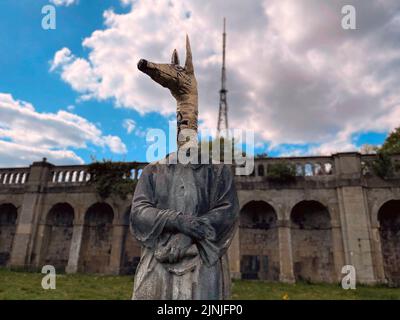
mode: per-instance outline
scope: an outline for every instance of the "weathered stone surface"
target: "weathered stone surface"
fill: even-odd
[[[317,202],[311,201],[306,201],[298,204],[293,208],[291,218],[291,236],[293,257],[294,269],[294,273],[296,280],[301,280],[313,282],[332,282],[335,280],[334,275],[334,268],[331,227],[329,213],[327,209]]]
[[[9,261],[12,247],[17,225],[17,208],[13,205],[9,203],[0,205],[0,266],[6,266]]]
[[[384,270],[390,285],[396,286],[400,286],[400,209],[400,201],[390,201],[381,208],[379,212],[380,230],[380,234],[382,245],[382,252],[384,264]]]
[[[90,207],[86,215],[85,220],[80,262],[80,268],[82,272],[97,273],[106,273],[109,267],[111,250],[112,234],[113,210],[109,205],[102,203],[97,203]]]
[[[71,242],[73,231],[73,226],[74,214],[73,209],[69,204],[61,203],[54,206],[50,211],[47,217],[46,222],[43,241],[44,243],[43,264],[50,264],[56,267],[56,268],[64,270],[68,263]]]
[[[293,255],[296,245],[292,240],[291,215],[293,209],[299,202],[312,200],[319,202],[329,211],[332,239],[333,267],[335,280],[339,281],[342,277],[341,268],[346,264],[354,264],[357,272],[357,280],[362,283],[385,282],[395,283],[394,274],[384,267],[384,260],[395,266],[395,250],[398,246],[392,233],[384,237],[382,220],[378,219],[380,209],[391,200],[400,200],[400,181],[398,177],[385,181],[371,174],[363,176],[357,171],[363,161],[370,160],[375,156],[362,156],[354,154],[338,154],[328,157],[264,158],[255,160],[255,167],[262,165],[265,169],[259,176],[258,170],[253,177],[234,177],[241,209],[253,201],[263,201],[273,207],[277,217],[279,264],[280,262],[279,281],[293,282]],[[17,227],[20,231],[19,240],[15,241],[18,233],[15,234],[10,256],[16,256],[15,266],[41,267],[43,262],[39,260],[43,240],[39,235],[41,225],[46,225],[46,218],[53,206],[59,203],[69,203],[74,210],[74,224],[68,264],[70,272],[76,272],[78,263],[83,253],[80,248],[87,240],[82,241],[81,236],[86,215],[91,206],[100,201],[109,205],[113,211],[112,229],[124,224],[124,213],[128,211],[130,206],[130,199],[123,200],[114,197],[104,200],[99,199],[93,187],[78,181],[53,180],[59,172],[86,172],[87,166],[54,166],[47,163],[29,168],[0,169],[0,176],[10,171],[28,173],[27,183],[4,184],[0,178],[0,205],[8,203],[13,204],[18,211]],[[332,164],[332,173],[323,175],[298,176],[293,183],[272,184],[267,177],[269,164],[283,161],[299,165],[303,167],[307,164],[320,163],[323,168],[327,164]],[[230,276],[241,277],[240,262],[242,256],[241,247],[242,239],[238,230],[233,240],[229,252]],[[135,174],[147,164],[141,163],[131,163]],[[120,243],[121,253],[112,259],[121,259],[120,267],[123,268],[122,257],[123,243]],[[353,188],[345,192],[350,194],[343,197],[342,188],[348,186]],[[262,257],[263,247],[253,253]],[[348,165],[349,161],[355,173],[349,173]],[[346,222],[359,221],[360,217],[364,220],[363,224]],[[400,204],[396,201],[395,208],[399,212]],[[358,255],[357,259],[351,257],[351,252]],[[10,245],[0,240],[0,246]],[[342,167],[346,168],[345,175],[341,174]],[[364,203],[355,207],[352,202]],[[368,259],[370,267],[363,266]],[[36,191],[40,191],[41,198],[37,197]],[[131,254],[134,249],[125,249]],[[20,220],[21,212],[25,216]],[[357,250],[353,252],[353,243]],[[12,264],[9,258],[8,265]]]
[[[241,273],[244,278],[274,281],[279,280],[280,267],[279,258],[278,228],[277,223],[277,216],[273,208],[265,202],[259,201],[255,201],[247,204],[240,212],[240,251],[242,258]]]

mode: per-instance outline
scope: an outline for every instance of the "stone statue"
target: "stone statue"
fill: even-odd
[[[230,166],[222,164],[199,164],[193,162],[186,164],[180,162],[176,152],[168,155],[166,159],[150,164],[144,169],[137,185],[133,199],[130,220],[131,232],[142,245],[142,255],[135,276],[133,299],[227,299],[230,295],[230,278],[227,251],[237,226],[238,218],[238,199]],[[186,60],[184,68],[180,66],[177,51],[173,51],[171,64],[157,64],[141,59],[138,64],[138,69],[148,75],[155,81],[170,90],[177,103],[178,151],[186,145],[178,137],[183,130],[191,130],[197,138],[198,99],[197,84],[194,74],[191,49],[188,37],[186,37]]]

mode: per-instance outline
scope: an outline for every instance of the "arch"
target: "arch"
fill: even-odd
[[[71,178],[71,182],[73,182],[73,183],[77,182],[77,178],[78,172],[77,171],[73,171]]]
[[[140,260],[141,252],[141,248],[140,244],[133,236],[130,231],[129,224],[131,207],[128,207],[124,214],[123,221],[124,226],[123,233],[122,255],[121,258],[121,267],[120,274],[135,274],[137,266]]]
[[[70,182],[71,177],[71,173],[70,171],[66,171],[65,173],[64,182]]]
[[[315,163],[314,166],[314,174],[315,176],[319,176],[324,174],[324,171],[321,164],[319,163]]]
[[[21,180],[21,184],[22,184],[26,183],[29,177],[29,173],[25,173],[27,172],[23,173]]]
[[[296,204],[291,211],[291,232],[292,252],[294,268],[294,273],[296,280],[300,280],[312,282],[333,282],[335,278],[331,220],[328,208],[319,202],[312,200],[305,200]]]
[[[79,173],[78,182],[83,182],[84,180],[85,171],[83,170],[82,169]]]
[[[82,248],[79,267],[82,272],[95,273],[106,273],[109,267],[111,250],[114,213],[112,208],[109,204],[102,202],[98,202],[89,207],[85,214],[83,235],[82,242]]]
[[[399,269],[400,262],[400,200],[391,200],[384,203],[380,208],[378,212],[378,218],[380,225],[379,231],[385,276],[387,279],[390,285],[400,287],[400,267]]]
[[[57,203],[50,209],[47,215],[43,239],[43,260],[44,264],[54,265],[57,269],[64,270],[68,263],[70,249],[73,231],[73,226],[75,214],[72,206],[67,203]]]
[[[12,204],[10,203],[0,204],[0,266],[7,266],[11,255],[14,237],[16,230],[18,214],[17,208]]]
[[[328,162],[327,161],[324,165],[324,168],[325,174],[330,175],[334,174],[333,173],[333,167],[332,163]]]
[[[303,165],[298,163],[296,164],[295,165],[296,176],[304,176],[304,174]]]
[[[259,164],[258,167],[258,173],[257,171],[258,176],[264,176],[265,174],[265,169],[263,164]]]
[[[240,214],[239,232],[241,261],[241,270],[242,278],[251,279],[260,279],[274,281],[279,280],[279,248],[277,222],[277,215],[273,207],[268,203],[264,201],[251,201],[242,207]]]
[[[307,163],[306,165],[305,163],[304,170],[304,175],[307,176],[313,176],[313,165],[309,163]]]

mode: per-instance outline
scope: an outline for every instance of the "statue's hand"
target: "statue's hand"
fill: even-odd
[[[156,252],[156,258],[161,262],[175,263],[181,260],[186,252],[190,247],[193,243],[192,239],[188,236],[183,234],[176,234],[161,251]]]
[[[197,240],[201,240],[213,234],[214,230],[204,221],[200,218],[188,215],[179,215],[177,218],[177,223],[176,228],[182,233],[192,238]]]
[[[174,240],[175,241],[171,241],[171,245],[169,255],[168,257],[169,263],[174,263],[179,261],[182,259],[186,252],[193,243],[192,239],[188,236],[183,234],[178,234],[177,238],[176,236]]]

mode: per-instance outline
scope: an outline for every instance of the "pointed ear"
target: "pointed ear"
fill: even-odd
[[[175,65],[179,65],[180,64],[178,54],[176,49],[175,48],[172,54],[171,60],[171,64]]]
[[[189,73],[194,73],[194,69],[192,59],[192,53],[190,45],[190,43],[188,35],[186,35],[186,55],[185,70]]]

